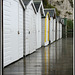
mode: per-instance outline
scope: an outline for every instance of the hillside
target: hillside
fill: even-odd
[[[60,11],[60,15],[63,19],[65,17],[72,20],[73,18],[73,4],[72,0],[48,0],[48,2],[48,4],[50,4],[56,8],[57,8],[58,11]],[[46,2],[44,1],[47,1],[47,0],[43,0],[44,2],[44,5],[46,5]]]

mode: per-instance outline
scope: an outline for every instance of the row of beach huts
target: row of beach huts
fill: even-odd
[[[24,56],[25,56],[34,52],[39,48],[43,47],[41,46],[46,46],[52,43],[57,40],[62,38],[62,22],[61,18],[56,16],[56,10],[53,8],[48,8],[44,9],[43,4],[43,2],[42,1],[34,0],[3,0],[3,48],[4,52],[3,50],[4,59],[3,57],[4,63],[4,67],[18,60]]]

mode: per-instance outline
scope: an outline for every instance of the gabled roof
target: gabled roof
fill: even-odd
[[[46,15],[47,11],[48,13],[49,11],[50,17],[55,17],[56,15],[56,13],[55,8],[53,8],[47,9],[47,8],[44,10]]]
[[[39,10],[41,10],[41,14],[45,16],[43,4],[42,0],[33,0],[35,7],[37,11],[37,14]]]
[[[28,3],[32,0],[23,0],[23,1],[26,7],[28,4]]]
[[[32,0],[35,2],[41,2],[43,0]]]
[[[38,12],[41,2],[34,2],[34,4],[36,8],[37,12]]]
[[[33,0],[23,0],[25,6],[28,6],[30,2],[32,6],[35,13],[37,12],[37,11],[33,2]]]
[[[24,6],[23,0],[19,0],[23,8],[25,9],[25,4]]]

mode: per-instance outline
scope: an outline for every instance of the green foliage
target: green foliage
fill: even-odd
[[[44,3],[44,8],[55,8],[56,12],[56,15],[59,16],[61,12],[54,6],[53,6],[50,4],[45,5]]]
[[[42,0],[45,7],[48,3],[48,0]]]
[[[73,13],[66,11],[67,14],[71,15]]]
[[[67,21],[67,27],[68,31],[69,29],[73,30],[73,21],[69,19]]]
[[[56,11],[56,15],[59,16],[61,12],[56,8],[55,7]]]

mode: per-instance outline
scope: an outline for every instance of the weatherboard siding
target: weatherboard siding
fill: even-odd
[[[23,58],[23,9],[19,1],[17,0],[3,0],[3,12],[4,10],[3,15],[3,36],[4,36],[3,40],[3,44],[4,48],[3,46],[4,51],[3,56],[4,54],[4,59],[3,57],[4,63],[4,67],[8,65],[21,58],[22,56]],[[21,34],[18,34],[18,30],[19,32]]]
[[[52,44],[54,37],[54,32],[53,34],[54,27],[53,29],[54,25],[53,27],[54,22],[53,24],[53,18],[51,16],[50,21],[50,41]]]
[[[36,18],[35,20],[36,16],[35,13],[31,4],[29,2],[29,4],[26,10],[25,11],[25,55],[27,55],[33,53],[35,50],[36,52],[36,30],[35,32],[36,28]]]

